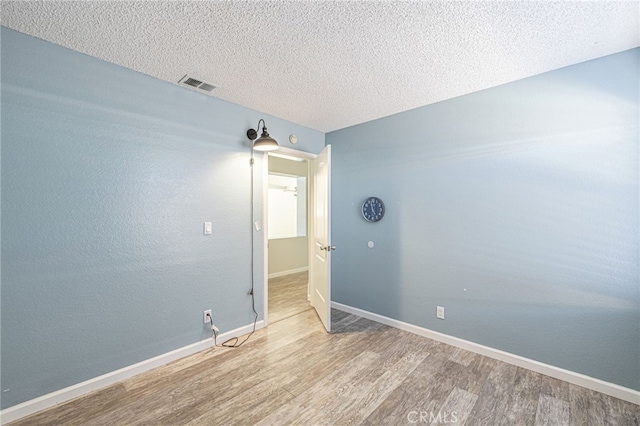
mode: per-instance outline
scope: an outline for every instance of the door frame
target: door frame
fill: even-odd
[[[308,171],[307,176],[307,233],[309,256],[310,257],[314,234],[313,223],[313,217],[310,205],[314,191],[312,179],[309,178],[310,162],[315,159],[318,155],[285,147],[281,147],[277,150],[263,153],[262,187],[263,203],[262,221],[263,237],[263,295],[263,318],[265,327],[269,326],[268,315],[268,232],[268,186],[269,156],[278,156],[286,158],[290,158],[303,159],[307,160],[307,167]],[[307,299],[310,300],[311,292],[310,287],[312,282],[310,278],[307,289]]]

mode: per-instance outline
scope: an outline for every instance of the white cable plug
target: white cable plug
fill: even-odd
[[[212,316],[208,313],[206,315],[208,319],[211,324],[211,330],[216,336],[219,332],[219,330],[218,328],[213,322]]]
[[[218,328],[213,322],[212,316],[208,313],[207,312],[206,316],[211,324],[211,328],[210,326],[213,336],[212,336],[214,339],[214,346],[217,346],[217,335],[219,334],[219,330]]]

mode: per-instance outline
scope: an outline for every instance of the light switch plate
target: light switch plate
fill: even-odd
[[[204,235],[211,235],[212,233],[212,222],[204,222]]]

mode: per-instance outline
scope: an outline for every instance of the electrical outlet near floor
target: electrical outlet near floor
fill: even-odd
[[[436,317],[439,319],[445,319],[445,308],[441,306],[437,306],[436,311]]]
[[[203,313],[203,320],[204,324],[207,324],[212,323],[212,311],[210,308],[209,310],[205,310]]]

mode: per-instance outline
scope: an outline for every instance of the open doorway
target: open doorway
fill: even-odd
[[[308,219],[310,186],[309,181],[309,161],[305,158],[271,152],[268,156],[267,220],[267,251],[268,305],[269,323],[277,322],[313,308],[309,302],[309,223]]]

